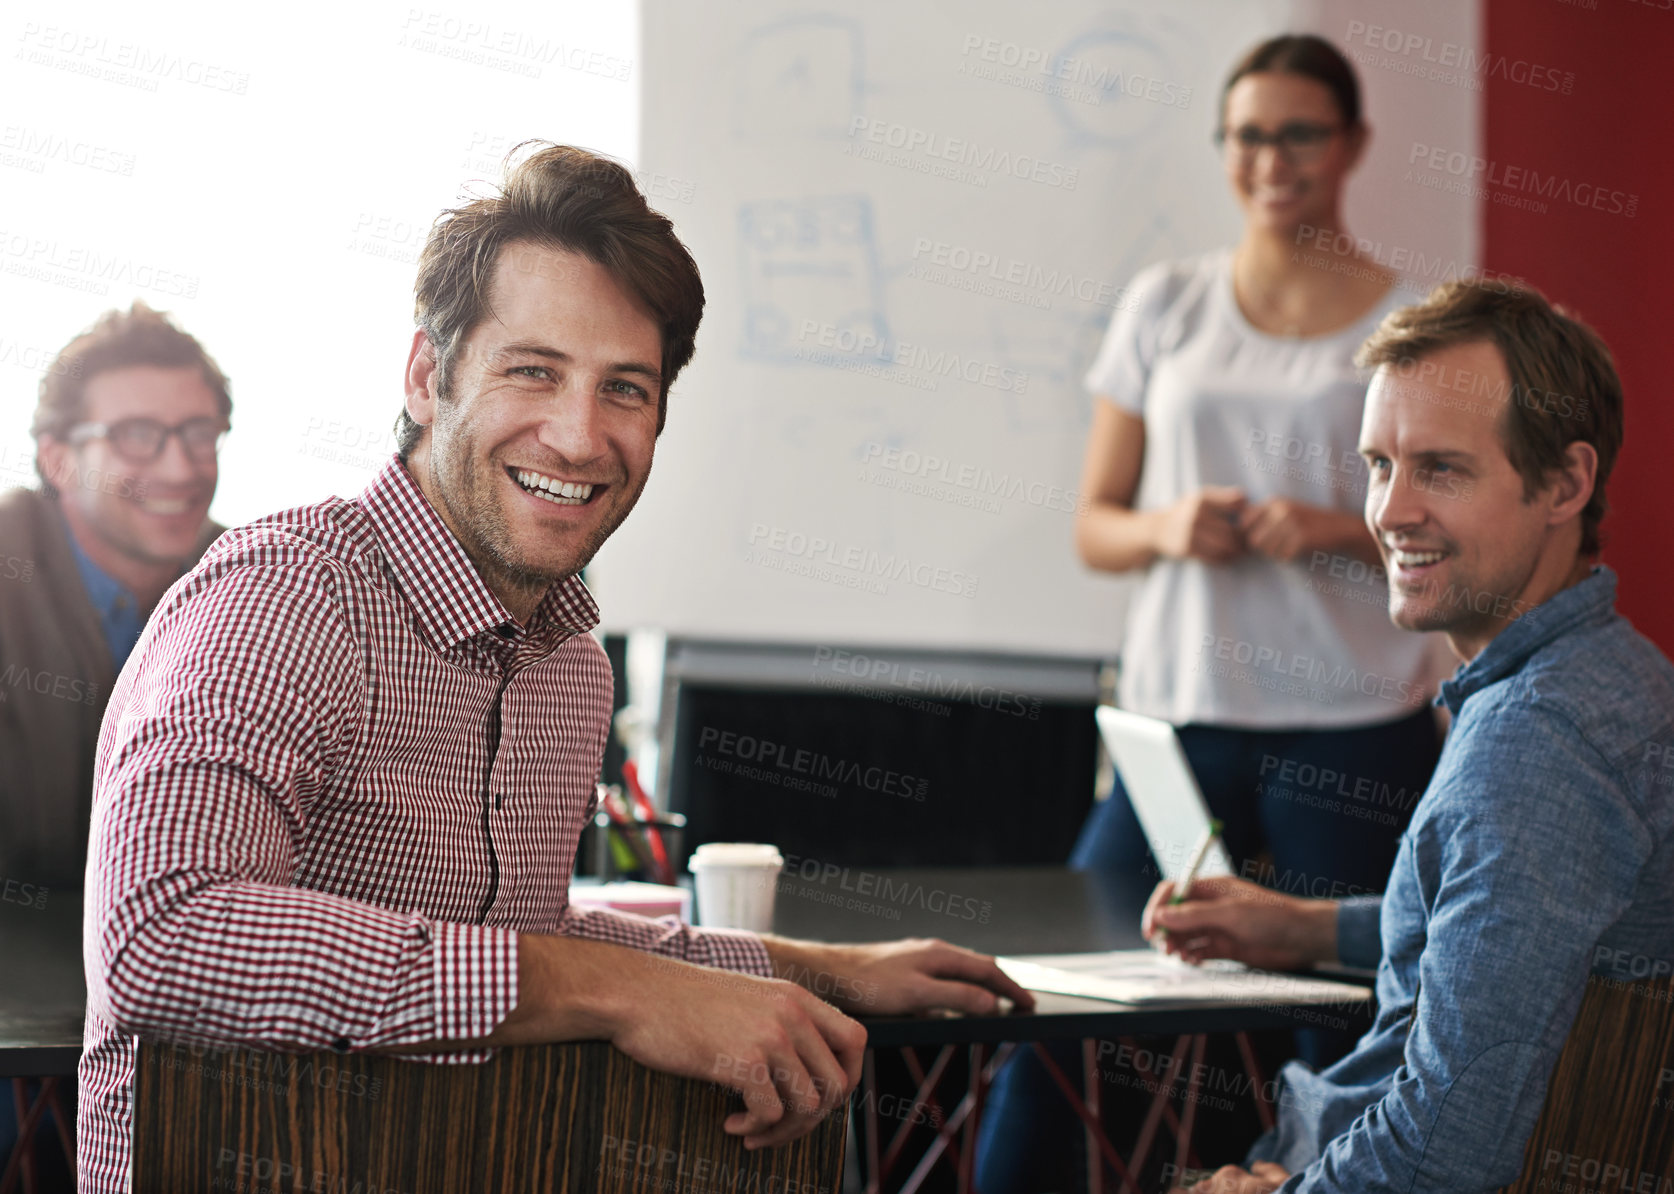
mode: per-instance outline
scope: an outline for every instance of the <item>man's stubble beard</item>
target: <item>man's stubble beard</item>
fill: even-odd
[[[143,514],[126,504],[122,508],[122,518],[111,519],[98,509],[97,503],[83,504],[80,494],[67,494],[61,486],[56,499],[61,511],[74,503],[74,516],[108,549],[140,565],[150,568],[174,567],[183,569],[190,560],[201,537],[201,527],[193,533],[191,540],[179,549],[156,550],[145,539],[142,528]]]
[[[503,507],[496,495],[494,476],[483,477],[469,442],[458,444],[458,467],[448,469],[436,450],[439,431],[456,407],[450,376],[444,368],[439,379],[436,425],[431,428],[430,465],[433,485],[441,497],[455,526],[461,530],[461,545],[480,570],[506,587],[538,600],[557,582],[582,572],[636,504],[649,475],[649,469],[634,492],[621,504],[618,512],[585,538],[572,565],[550,570],[534,568],[516,558],[513,539]],[[442,475],[456,474],[457,486],[442,485]],[[463,504],[455,500],[455,493],[466,496]],[[450,433],[449,443],[458,443]]]
[[[1522,569],[1511,564],[1488,584],[1473,583],[1474,577],[1455,579],[1445,584],[1428,581],[1416,595],[1427,600],[1418,615],[1394,623],[1398,628],[1419,633],[1439,633],[1462,638],[1492,638],[1512,620],[1498,616],[1492,611],[1501,607],[1516,608],[1521,599],[1513,595],[1526,592],[1539,562],[1531,558]],[[1490,607],[1486,611],[1476,608],[1485,603]]]

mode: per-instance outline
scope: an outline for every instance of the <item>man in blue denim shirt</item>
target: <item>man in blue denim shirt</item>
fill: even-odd
[[[1491,1191],[1516,1179],[1554,1067],[1593,971],[1618,978],[1662,977],[1674,970],[1674,667],[1614,611],[1615,574],[1594,565],[1606,481],[1621,441],[1622,391],[1606,350],[1595,334],[1526,290],[1458,282],[1391,316],[1361,351],[1361,364],[1377,368],[1367,398],[1360,447],[1372,473],[1366,513],[1388,567],[1391,620],[1410,630],[1444,630],[1463,664],[1439,695],[1454,721],[1444,752],[1401,845],[1384,898],[1363,901],[1296,900],[1232,879],[1202,881],[1186,904],[1165,909],[1166,884],[1154,895],[1144,929],[1167,928],[1166,947],[1193,960],[1224,955],[1271,966],[1333,959],[1377,967],[1378,1020],[1350,1055],[1318,1074],[1294,1061],[1284,1069],[1277,1126],[1250,1150],[1251,1172],[1227,1166],[1195,1191]]]

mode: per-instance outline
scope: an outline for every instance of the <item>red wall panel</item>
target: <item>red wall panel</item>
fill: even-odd
[[[1674,362],[1674,4],[1667,0],[1581,0],[1486,0],[1485,157],[1492,161],[1483,206],[1483,269],[1523,278],[1597,328],[1612,350],[1626,391],[1626,443],[1608,487],[1612,510],[1606,520],[1604,560],[1621,575],[1620,609],[1667,653],[1674,656],[1674,385],[1669,374]],[[1522,209],[1524,203],[1544,203],[1546,211]]]

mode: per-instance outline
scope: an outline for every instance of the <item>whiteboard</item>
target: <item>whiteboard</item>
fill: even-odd
[[[1102,4],[909,3],[860,0],[829,9],[785,2],[702,5],[644,0],[641,178],[700,262],[709,301],[693,363],[677,382],[645,495],[589,571],[609,628],[655,627],[674,636],[756,642],[841,643],[1090,657],[1115,655],[1129,581],[1088,572],[1073,550],[1074,512],[1091,401],[1079,384],[1126,284],[1144,264],[1233,243],[1241,225],[1211,142],[1223,74],[1251,43],[1302,21],[1332,25],[1331,8],[1279,0]]]

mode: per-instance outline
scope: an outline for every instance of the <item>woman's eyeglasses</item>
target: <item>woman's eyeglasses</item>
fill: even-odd
[[[1245,125],[1236,129],[1218,128],[1214,135],[1215,142],[1228,156],[1243,160],[1251,160],[1263,145],[1272,145],[1292,165],[1302,166],[1311,164],[1321,156],[1330,140],[1342,130],[1342,126],[1295,121],[1286,123],[1275,132],[1268,133],[1253,125]]]

